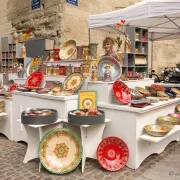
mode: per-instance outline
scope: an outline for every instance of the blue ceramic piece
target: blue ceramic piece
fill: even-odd
[[[171,90],[165,90],[165,93],[171,97],[169,98],[176,98],[176,93]]]
[[[104,56],[102,57],[101,57],[99,61],[97,66],[98,76],[104,77],[104,74],[106,70],[106,65],[110,65],[111,76],[111,80],[114,81],[120,78],[122,72],[122,68],[119,62],[114,58],[110,56]]]

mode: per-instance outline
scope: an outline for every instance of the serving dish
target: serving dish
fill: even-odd
[[[151,101],[147,99],[144,99],[140,100],[132,100],[128,102],[135,105],[136,103],[137,105],[140,104],[149,103],[150,105]]]
[[[158,91],[165,91],[166,89],[166,88],[160,85],[153,84],[149,87],[153,88]]]
[[[171,90],[165,90],[165,93],[171,98],[176,98],[176,93]]]
[[[171,91],[175,92],[175,93],[180,95],[180,90],[176,88],[171,88]]]
[[[127,144],[121,139],[120,138],[111,136],[112,137],[108,137],[102,140],[98,146],[96,153],[97,159],[100,165],[105,169],[109,171],[117,171],[123,168],[126,164],[128,160],[129,156],[129,150]]]
[[[8,89],[8,92],[12,92],[13,90],[17,90],[18,86],[18,84],[14,83],[16,84],[11,85]]]
[[[143,97],[143,96],[140,92],[135,89],[130,88],[131,93],[132,97],[132,99],[142,99]]]
[[[164,126],[172,127],[178,124],[179,124],[180,120],[178,118],[171,116],[161,116],[157,118],[157,123],[161,125],[166,125]]]
[[[149,103],[143,103],[139,104],[130,104],[131,107],[139,108],[143,108],[151,104]]]
[[[44,88],[32,86],[25,86],[24,88],[28,89],[29,90],[42,90]]]
[[[156,97],[152,97],[150,96],[145,98],[151,101],[151,103],[155,103],[159,102],[159,99],[161,98]]]
[[[144,128],[147,133],[148,134],[152,136],[158,137],[162,137],[169,133],[170,132],[172,128],[162,125],[161,125],[151,124],[153,125],[148,125],[144,127]]]
[[[105,115],[104,111],[98,110],[91,110],[86,109],[82,110],[73,110],[68,113],[68,122],[73,123],[71,124],[86,125],[90,125],[101,124],[105,122]]]
[[[42,164],[47,170],[53,173],[58,174],[64,174],[72,171],[73,170],[78,166],[81,161],[82,157],[82,146],[81,142],[75,133],[68,129],[63,128],[55,129],[47,133],[42,139],[39,145],[39,157]]]
[[[76,51],[76,42],[74,40],[70,40],[66,42],[65,42],[61,48],[59,52],[59,55],[60,59],[67,59],[73,56]]]
[[[75,92],[76,92],[81,88],[84,83],[84,75],[82,73],[78,72],[75,72],[73,73],[66,78],[63,85],[63,89],[71,89]]]
[[[172,116],[178,119],[179,119],[179,121],[178,125],[180,125],[180,112],[178,113],[169,113],[168,116]]]
[[[105,74],[106,68],[104,67],[109,66],[110,69],[109,70],[111,73],[111,80],[114,81],[120,78],[122,72],[122,68],[119,62],[114,58],[110,56],[103,56],[103,58],[102,56],[98,62],[97,67],[98,76],[100,77],[104,77],[104,72]]]
[[[178,104],[175,109],[175,112],[180,112],[180,104]]]
[[[43,74],[40,72],[36,72],[34,73],[33,73],[28,77],[26,81],[26,85],[24,86],[26,86],[33,87],[31,86],[35,87],[39,86],[41,83],[43,79]]]
[[[134,88],[141,93],[146,96],[150,96],[151,94],[149,91],[141,87],[138,86]]]
[[[21,122],[24,124],[39,125],[55,123],[53,122],[57,121],[58,115],[57,111],[53,109],[30,109],[27,111],[23,111],[21,114]]]
[[[118,101],[122,104],[128,104],[128,101],[132,99],[131,94],[131,92],[127,85],[121,81],[115,81],[113,84],[113,91],[114,95]]]
[[[169,97],[165,92],[161,91],[157,91],[157,96],[162,97]]]

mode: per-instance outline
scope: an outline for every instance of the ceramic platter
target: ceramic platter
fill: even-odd
[[[107,64],[110,65],[110,68],[112,81],[114,81],[120,78],[122,71],[121,65],[119,63],[115,58],[109,56],[105,56],[99,59],[101,60],[98,61],[97,68],[98,76],[104,77],[105,69],[106,71],[105,67]]]
[[[175,112],[180,112],[180,104],[178,104],[175,109]]]
[[[42,60],[38,58],[37,60],[36,58],[36,64],[34,67],[33,64],[34,59],[31,60],[28,64],[26,68],[26,76],[29,77],[32,73],[37,72],[40,68],[40,67],[43,62]]]
[[[141,87],[135,87],[136,90],[145,95],[148,96],[151,94],[149,91]]]
[[[74,92],[77,92],[82,86],[84,82],[84,77],[82,73],[76,72],[74,73],[73,73],[66,78],[64,82],[63,88],[66,89],[73,89]]]
[[[81,160],[82,156],[82,147],[81,143],[76,134],[69,130],[69,129],[62,128],[60,129],[56,129],[49,132],[43,137],[40,143],[39,148],[39,154],[40,160],[44,167],[49,171],[56,174],[62,174],[67,173],[73,170],[77,167]]]
[[[154,84],[153,83],[150,87],[154,88],[155,90],[164,91],[166,90],[166,88],[162,86]]]
[[[33,87],[31,86],[36,87],[39,85],[40,85],[41,81],[42,83],[43,78],[43,74],[40,72],[36,72],[32,74],[27,78],[26,82],[26,86]]]
[[[76,51],[76,42],[74,40],[70,40],[66,42],[65,42],[61,48],[59,52],[59,55],[60,59],[67,59],[73,56]]]
[[[162,97],[169,97],[168,94],[164,93],[166,92],[161,91],[157,91],[157,96]]]
[[[171,88],[171,91],[175,92],[176,94],[180,94],[180,90],[179,90],[176,88]]]
[[[119,102],[123,104],[128,104],[128,101],[132,99],[131,94],[131,92],[127,85],[121,81],[115,81],[113,85],[113,89],[114,95]]]
[[[8,88],[8,92],[12,92],[12,91],[17,89],[18,88],[18,84],[14,84],[12,85]]]
[[[96,155],[97,153],[97,158],[101,166],[105,169],[111,171],[117,171],[125,166],[128,160],[129,156],[129,150],[125,142],[121,139],[117,137],[108,137],[103,140],[102,140],[97,149]]]

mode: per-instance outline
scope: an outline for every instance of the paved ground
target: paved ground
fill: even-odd
[[[72,172],[68,174],[64,175],[55,175],[50,173],[43,168],[39,174],[38,169],[38,160],[33,160],[26,164],[22,164],[26,149],[26,144],[22,143],[18,143],[12,142],[8,140],[2,135],[0,135],[0,180],[54,180],[58,179],[61,180],[99,180],[144,180],[180,180],[180,162],[177,161],[180,160],[180,142],[173,142],[169,144],[165,151],[159,155],[152,155],[145,160],[137,170],[133,170],[126,167],[121,170],[117,172],[110,172],[106,171],[100,167],[96,160],[87,160],[84,174],[81,173],[81,164]],[[161,175],[168,175],[169,179],[164,178],[167,176],[160,177]],[[160,169],[157,172],[156,169]],[[168,163],[172,163],[171,165]]]

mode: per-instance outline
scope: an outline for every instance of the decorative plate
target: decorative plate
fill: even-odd
[[[81,143],[76,134],[68,129],[63,128],[55,129],[47,133],[42,139],[39,146],[39,157],[41,162],[46,169],[51,172],[57,174],[64,174],[69,172],[73,170],[77,167],[81,160],[82,156],[82,147]]]
[[[84,82],[84,78],[83,74],[79,72],[74,72],[76,73],[73,73],[66,78],[64,82],[63,89],[73,89],[74,92],[77,92],[82,86]]]
[[[175,109],[175,112],[180,112],[180,104],[178,104]]]
[[[135,87],[136,90],[145,95],[148,96],[151,94],[149,91],[141,87]]]
[[[117,171],[124,167],[126,164],[128,160],[129,156],[129,151],[128,147],[125,142],[121,139],[120,138],[111,136],[112,137],[108,137],[103,140],[102,140],[97,149],[96,153],[98,161],[103,168],[110,171]]]
[[[138,105],[138,104],[151,103],[151,101],[147,99],[143,99],[141,100],[133,100],[129,101],[129,103]]]
[[[18,88],[18,84],[14,84],[12,85],[8,88],[8,92],[12,92],[12,91],[17,89]]]
[[[92,109],[92,108],[94,104],[93,100],[89,98],[85,98],[87,99],[84,99],[82,103],[83,109]]]
[[[132,98],[136,99],[140,99],[143,98],[143,95],[138,91],[134,89],[130,88],[131,93],[132,97]]]
[[[166,90],[166,88],[162,86],[154,84],[153,83],[150,87],[154,88],[155,90],[164,91]]]
[[[65,42],[61,48],[59,52],[59,55],[60,59],[67,59],[73,56],[76,51],[76,42],[74,40],[70,40],[66,42]]]
[[[171,88],[171,91],[175,92],[176,94],[180,94],[180,90],[179,90],[176,88]]]
[[[165,93],[171,98],[176,98],[176,93],[174,91],[170,90],[165,90]]]
[[[42,59],[38,58],[32,58],[32,60],[27,64],[26,69],[26,76],[28,77],[33,73],[39,71],[40,67],[41,66],[43,62]]]
[[[41,81],[42,83],[43,78],[43,74],[40,72],[36,72],[32,74],[31,74],[26,81],[26,86],[30,86],[37,87],[39,84],[40,86]]]
[[[131,107],[139,108],[143,108],[151,104],[149,103],[143,103],[139,104],[130,104]]]
[[[113,89],[114,95],[119,102],[123,104],[128,104],[128,101],[132,99],[130,90],[126,84],[121,81],[115,81],[113,85]]]
[[[98,61],[97,68],[98,76],[104,77],[105,69],[106,71],[105,67],[106,65],[110,65],[110,68],[112,81],[114,81],[120,78],[122,72],[122,68],[120,64],[115,58],[108,56],[104,56]]]
[[[166,92],[161,91],[157,91],[157,96],[164,97],[169,97],[168,94],[164,93]]]

